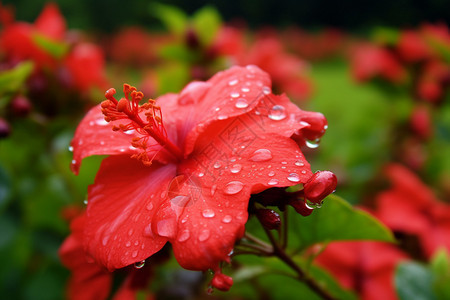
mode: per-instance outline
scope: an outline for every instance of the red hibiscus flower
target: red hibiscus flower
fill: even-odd
[[[421,61],[430,57],[431,53],[432,53],[424,38],[417,31],[408,30],[401,32],[397,47],[397,50],[401,58],[406,62],[413,63]]]
[[[96,45],[88,43],[81,43],[76,45],[75,45],[65,59],[65,67],[68,70],[69,82],[72,86],[83,91],[88,91],[92,87],[106,88],[107,82],[104,74],[105,60],[102,50]]]
[[[75,218],[71,223],[71,227],[72,233],[64,242],[59,251],[62,263],[72,271],[72,275],[69,281],[67,292],[68,299],[77,300],[98,300],[107,299],[112,289],[112,284],[114,273],[110,272],[90,258],[83,249],[83,234],[85,226],[86,214],[82,214]],[[140,263],[129,269],[125,270],[126,278],[112,299],[135,299],[138,292],[145,289],[151,277],[154,264],[148,264]],[[150,295],[145,299],[151,299]]]
[[[384,48],[375,45],[367,44],[363,44],[355,47],[351,52],[352,71],[355,79],[359,81],[365,81],[370,80],[376,77],[380,77],[396,84],[403,83],[406,79],[406,72],[394,55]]]
[[[65,21],[58,8],[55,4],[50,3],[46,5],[40,15],[36,20],[34,24],[30,24],[23,22],[10,23],[5,27],[0,36],[0,46],[3,50],[8,61],[12,62],[16,62],[30,59],[34,61],[38,68],[45,67],[55,68],[56,64],[56,59],[49,54],[35,41],[41,36],[52,41],[61,41],[65,33],[66,27]]]
[[[315,137],[324,134],[325,118],[321,114],[302,111],[285,96],[272,95],[268,75],[255,66],[231,68],[216,75],[206,82],[192,82],[179,94],[168,94],[139,106],[144,95],[128,85],[124,86],[125,97],[118,101],[114,97],[115,89],[106,91],[106,101],[91,110],[79,125],[72,143],[74,154],[72,169],[77,172],[84,157],[91,155],[111,155],[103,161],[94,183],[89,189],[84,241],[87,252],[99,263],[112,270],[144,260],[158,251],[168,242],[172,244],[174,255],[182,267],[193,270],[216,270],[212,285],[225,290],[231,286],[232,280],[220,272],[219,263],[228,259],[235,242],[243,235],[248,215],[247,208],[250,195],[272,187],[284,187],[307,182],[312,175],[310,168],[293,136],[302,141],[302,137]]]
[[[377,200],[378,208],[377,215],[384,223],[394,231],[401,232],[418,236],[425,255],[430,258],[439,247],[445,247],[450,250],[450,206],[441,202],[433,195],[432,191],[415,176],[411,171],[400,165],[393,164],[386,167],[386,174],[392,183],[392,188],[378,195]]]
[[[379,299],[394,300],[398,299],[394,287],[394,279],[395,269],[398,263],[408,257],[393,245],[379,242],[359,242],[336,242],[330,243],[324,251],[317,257],[317,262],[332,273],[344,287],[351,289],[356,292],[362,300],[375,300]]]

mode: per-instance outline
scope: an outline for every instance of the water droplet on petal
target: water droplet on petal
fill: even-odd
[[[298,174],[296,173],[290,173],[287,177],[288,180],[292,182],[299,182],[300,180],[300,178]]]
[[[223,120],[227,119],[227,116],[225,115],[220,115],[216,118],[219,120]]]
[[[86,205],[88,204],[88,200],[86,199],[82,202]]]
[[[131,246],[131,242],[129,240],[125,245],[126,247],[130,247]]]
[[[144,267],[145,265],[145,260],[141,260],[143,261],[136,262],[134,265],[134,266],[136,269],[140,269]]]
[[[274,105],[271,110],[268,116],[271,119],[276,121],[283,120],[285,117],[286,119],[286,114],[284,106],[280,105]]]
[[[306,207],[310,209],[316,209],[316,208],[318,209],[322,207],[322,203],[323,203],[322,201],[318,202],[318,203],[310,201],[311,200],[306,199],[305,204]]]
[[[212,197],[215,193],[217,187],[218,186],[214,184],[213,186],[212,184],[211,191],[211,195]]]
[[[161,236],[170,238],[174,238],[176,233],[176,224],[175,219],[163,219],[158,222],[156,228],[157,229],[157,233]]]
[[[239,164],[234,164],[236,165],[231,166],[230,171],[231,173],[236,174],[240,172],[242,168],[243,167]]]
[[[228,224],[226,223],[230,223],[232,221],[232,217],[229,215],[227,215],[223,217],[222,222]]]
[[[236,100],[235,107],[238,108],[245,108],[249,106],[248,101],[244,98],[239,98]]]
[[[187,230],[183,230],[178,237],[178,241],[181,242],[183,242],[189,239],[190,237],[190,232]]]
[[[233,86],[237,84],[239,82],[238,79],[233,79],[235,80],[230,80],[228,83],[229,86]]]
[[[153,203],[151,202],[149,202],[146,207],[147,210],[151,211],[153,208]]]
[[[224,189],[224,193],[229,195],[233,195],[238,193],[242,190],[244,186],[242,182],[238,181],[231,181],[226,185]]]
[[[199,234],[198,239],[200,242],[206,241],[210,236],[210,231],[207,229],[204,230]]]
[[[237,98],[241,95],[237,92],[233,92],[229,95],[233,98]]]
[[[74,166],[76,164],[76,160],[72,160],[71,162]]]
[[[250,91],[251,90],[247,87],[244,87],[240,90],[245,93],[246,93]]]
[[[203,177],[205,174],[202,172],[201,171],[198,175],[198,177]]]
[[[69,146],[68,149],[70,152],[73,152],[74,149],[73,146]]]
[[[132,252],[132,256],[133,258],[137,257],[138,253],[138,251],[136,250]]]
[[[273,177],[275,174],[275,172],[274,171],[270,171],[268,174],[269,177]]]
[[[214,211],[211,209],[205,209],[202,213],[203,217],[208,218],[213,218],[215,215]]]
[[[266,86],[265,85],[262,89],[263,93],[266,95],[270,94],[271,92],[271,91],[270,87]]]
[[[220,161],[216,161],[213,166],[216,170],[217,169],[221,167],[222,165]]]
[[[279,183],[280,182],[276,179],[272,178],[272,180],[271,178],[267,184],[270,185],[275,185]]]
[[[103,237],[102,241],[102,245],[105,246],[106,246],[110,237],[111,236],[107,235]]]
[[[295,165],[300,167],[304,166],[304,163],[301,161],[297,161],[296,160]]]
[[[314,149],[320,146],[319,145],[320,140],[316,139],[318,140],[311,141],[307,140],[306,142],[306,146],[309,148]]]
[[[108,122],[103,118],[99,118],[101,119],[97,119],[95,122],[97,125],[104,126],[108,124]]]
[[[259,149],[255,151],[254,152],[250,157],[249,160],[254,161],[260,162],[263,161],[267,161],[271,159],[272,159],[272,154],[270,150],[266,149]]]

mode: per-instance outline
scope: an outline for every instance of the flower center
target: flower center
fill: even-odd
[[[164,128],[161,109],[152,98],[148,102],[141,105],[139,104],[143,98],[143,93],[135,89],[137,88],[124,83],[124,91],[125,97],[118,100],[113,97],[116,92],[114,88],[107,90],[105,94],[106,100],[101,103],[102,111],[107,122],[119,120],[125,120],[130,122],[113,126],[113,131],[124,131],[135,130],[140,136],[132,139],[131,144],[134,147],[142,150],[141,152],[132,156],[140,160],[146,165],[150,166],[158,151],[150,159],[148,140],[151,137],[178,161],[182,158],[182,151],[168,139],[166,129]],[[142,112],[145,116],[145,120],[140,116]]]

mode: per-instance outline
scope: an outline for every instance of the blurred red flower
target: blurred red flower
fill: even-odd
[[[361,44],[354,47],[351,51],[351,65],[354,78],[358,81],[365,81],[370,80],[376,77],[380,77],[396,84],[404,83],[407,78],[407,74],[406,71],[394,55],[386,49],[377,45],[367,44]]]
[[[444,247],[450,250],[450,205],[439,201],[434,195],[431,189],[426,186],[416,175],[403,166],[395,164],[390,164],[386,169],[386,174],[393,186],[390,189],[379,194],[377,198],[377,210],[376,215],[390,228],[394,231],[415,235],[419,238],[422,248],[426,257],[430,258],[439,247]]]
[[[376,300],[380,299],[387,300],[396,300],[397,298],[394,286],[394,277],[396,265],[408,257],[393,245],[379,242],[366,242],[358,241],[356,242],[332,242],[326,248],[317,258],[317,262],[335,276],[344,287],[351,289],[357,293],[362,300]]]
[[[22,22],[8,22],[0,35],[0,47],[9,62],[16,63],[25,60],[31,60],[36,64],[36,68],[55,68],[57,63],[56,58],[42,48],[37,41],[41,37],[51,41],[60,42],[64,37],[66,27],[66,23],[57,6],[52,3],[48,3],[39,16],[33,24]]]
[[[272,95],[269,75],[254,66],[231,68],[217,74],[206,82],[193,82],[186,86],[180,94],[168,94],[138,107],[143,94],[126,84],[124,88],[126,97],[117,101],[114,97],[115,90],[111,89],[106,93],[107,100],[90,111],[78,127],[71,145],[74,151],[73,170],[77,172],[84,157],[91,155],[111,155],[103,161],[94,183],[89,189],[84,241],[88,253],[100,264],[111,270],[124,267],[148,258],[170,241],[176,258],[183,268],[195,270],[215,269],[216,274],[212,284],[221,289],[228,289],[233,281],[220,272],[219,263],[228,259],[235,242],[243,235],[248,215],[247,208],[250,195],[272,187],[284,187],[306,182],[313,174],[298,145],[291,137],[296,135],[301,143],[303,136],[321,136],[326,130],[310,124],[327,124],[323,115],[300,110],[285,96]]]

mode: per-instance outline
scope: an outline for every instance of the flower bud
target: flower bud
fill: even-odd
[[[328,171],[317,171],[304,185],[304,194],[306,199],[314,203],[319,203],[327,196],[332,193],[336,189],[337,183],[337,178],[332,172]]]
[[[13,115],[20,117],[25,117],[30,113],[32,106],[30,102],[26,97],[19,95],[12,100],[10,106]]]
[[[191,49],[196,49],[200,46],[200,42],[197,33],[191,28],[189,28],[186,32],[185,39],[186,45]]]
[[[303,216],[308,216],[313,212],[313,208],[307,207],[305,201],[301,200],[303,199],[297,198],[299,199],[293,199],[289,201],[289,205],[291,205],[296,211],[298,213]]]
[[[226,275],[219,272],[217,272],[214,276],[211,283],[212,287],[213,287],[221,291],[228,291],[231,287],[233,284],[233,279],[230,277]]]
[[[8,122],[2,118],[0,118],[0,139],[5,138],[9,136],[11,132],[11,130],[10,126]]]
[[[264,227],[265,228],[269,230],[279,229],[281,224],[281,220],[279,214],[273,210],[271,209],[258,209],[256,213],[256,215],[261,223]]]

